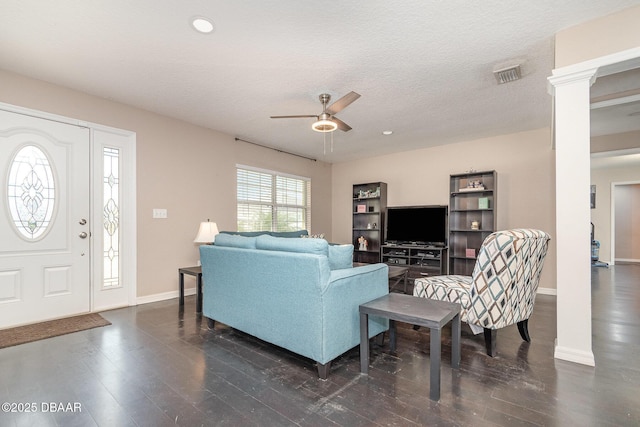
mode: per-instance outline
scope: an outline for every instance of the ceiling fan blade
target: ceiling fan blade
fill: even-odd
[[[330,119],[334,122],[335,122],[338,128],[339,129],[345,132],[350,131],[352,128],[344,122],[334,116]]]
[[[327,108],[326,112],[333,115],[345,108],[360,97],[361,95],[355,92],[351,91],[351,92],[347,94],[333,103],[332,105]]]
[[[285,115],[281,116],[271,116],[269,117],[273,119],[286,118],[316,118],[319,116],[315,115]]]

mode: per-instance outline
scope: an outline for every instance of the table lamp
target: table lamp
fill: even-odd
[[[201,222],[199,228],[196,238],[194,239],[194,243],[211,244],[215,241],[215,236],[220,233],[215,222],[210,222],[208,219],[207,222]]]

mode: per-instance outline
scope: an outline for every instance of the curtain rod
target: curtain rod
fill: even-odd
[[[317,160],[318,159],[308,157],[301,155],[282,150],[272,147],[260,144],[250,141],[241,138],[235,137],[235,141],[240,141],[244,142],[264,148],[270,149],[278,152],[302,158],[312,161],[316,162]]]

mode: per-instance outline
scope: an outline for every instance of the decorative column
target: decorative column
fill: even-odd
[[[556,209],[556,222],[555,239],[557,250],[557,335],[554,357],[586,365],[595,366],[592,344],[591,309],[590,220],[590,86],[595,80],[597,68],[549,78],[555,97]]]

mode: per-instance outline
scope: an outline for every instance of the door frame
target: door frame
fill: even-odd
[[[41,119],[89,128],[90,133],[90,193],[91,197],[90,210],[90,215],[92,219],[96,217],[96,213],[102,211],[102,201],[95,196],[99,193],[95,190],[102,184],[102,176],[94,166],[98,157],[102,154],[101,150],[96,149],[97,145],[95,139],[97,133],[113,136],[113,144],[109,144],[121,149],[123,154],[120,159],[122,179],[127,184],[121,186],[121,203],[122,207],[119,213],[120,228],[126,231],[121,234],[121,272],[122,282],[126,289],[126,304],[117,304],[112,306],[101,304],[95,292],[96,284],[102,282],[101,269],[95,267],[98,257],[103,251],[102,224],[95,221],[90,221],[91,244],[90,277],[90,308],[91,312],[136,305],[137,293],[137,243],[136,172],[136,133],[131,131],[66,117],[50,113],[0,102],[0,109]]]
[[[621,182],[611,182],[611,200],[610,202],[611,214],[610,221],[611,219],[610,228],[611,237],[610,240],[610,265],[615,265],[615,213],[616,215],[615,208],[615,197],[616,199],[615,191],[616,187],[620,186],[631,185],[640,185],[640,181],[623,181]]]

